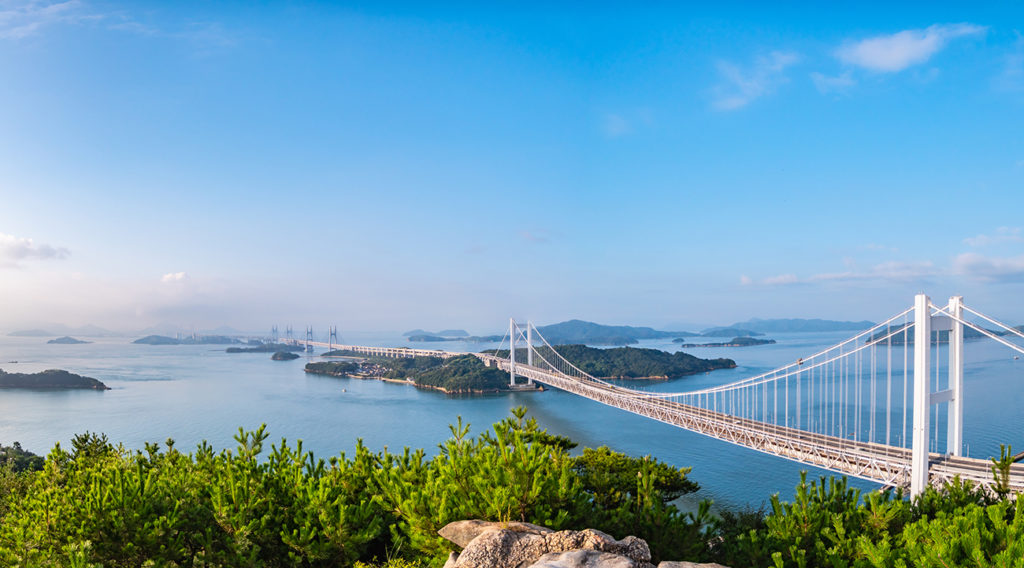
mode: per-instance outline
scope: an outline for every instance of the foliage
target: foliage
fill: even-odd
[[[716,561],[735,566],[874,567],[1024,566],[1024,518],[1015,512],[1024,502],[997,498],[971,483],[957,479],[940,489],[930,488],[914,500],[905,500],[899,491],[871,492],[864,496],[847,486],[845,479],[825,478],[809,484],[803,474],[793,502],[785,503],[773,495],[770,513],[763,517],[726,515],[719,521],[716,531],[719,537],[711,550]]]
[[[495,368],[485,366],[480,359],[472,355],[463,355],[445,360],[441,365],[414,375],[413,380],[417,385],[443,388],[446,392],[458,393],[487,390],[508,390],[508,373]]]
[[[180,453],[169,438],[163,446],[148,443],[144,451],[130,452],[91,432],[74,437],[71,452],[56,446],[39,472],[13,474],[9,468],[0,474],[0,566],[349,566],[358,561],[380,563],[389,568],[417,568],[420,562],[440,565],[453,545],[437,536],[437,530],[451,521],[469,518],[529,521],[558,529],[596,527],[621,537],[629,533],[667,545],[700,531],[692,516],[682,515],[668,502],[686,473],[648,459],[635,460],[602,450],[603,459],[581,465],[568,452],[572,442],[546,433],[519,408],[511,416],[480,437],[469,437],[469,426],[459,420],[435,457],[429,459],[423,450],[373,453],[359,443],[352,457],[341,456],[325,461],[283,440],[266,452],[266,428],[237,432],[235,449],[216,452],[204,442],[191,454]],[[581,467],[594,477],[634,476],[636,488],[622,492],[620,500],[600,503],[579,472]],[[604,476],[599,470],[604,462],[618,464],[614,475]],[[658,479],[664,474],[676,479],[667,485]]]
[[[0,468],[5,467],[9,467],[13,473],[25,471],[37,471],[43,469],[44,458],[33,453],[23,449],[20,443],[16,441],[10,446],[4,446],[0,443]]]

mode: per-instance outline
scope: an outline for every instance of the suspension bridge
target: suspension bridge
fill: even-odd
[[[908,488],[912,496],[921,493],[929,484],[938,485],[958,477],[990,488],[995,483],[991,460],[967,457],[963,437],[964,363],[965,330],[978,338],[996,341],[1017,354],[1024,354],[1022,329],[1009,326],[966,306],[960,296],[953,296],[946,305],[936,305],[925,295],[917,295],[911,307],[846,340],[768,372],[718,386],[680,392],[663,392],[630,388],[588,374],[562,356],[529,321],[522,326],[513,319],[499,349],[492,353],[471,353],[486,364],[509,372],[511,385],[538,383],[665,423],[768,454],[893,487]],[[304,344],[384,357],[450,357],[467,354],[438,350],[340,345],[333,330],[330,342],[315,342],[309,329]],[[1014,493],[1024,492],[1024,464],[1012,464],[1004,481]]]

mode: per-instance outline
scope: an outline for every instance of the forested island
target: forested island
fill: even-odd
[[[560,345],[557,352],[585,372],[595,377],[614,379],[670,379],[722,369],[735,368],[737,364],[731,359],[724,358],[712,359],[702,359],[683,352],[670,353],[656,349],[625,347],[603,349],[590,347],[583,345]],[[545,359],[551,360],[555,357],[546,346],[536,350]],[[508,350],[487,350],[483,353],[492,353],[499,357],[506,358],[510,355]],[[526,361],[526,348],[517,350],[517,361]]]
[[[363,358],[357,361],[310,362],[304,369],[308,373],[359,378],[372,378],[409,383],[421,388],[437,390],[450,394],[497,392],[509,389],[507,372],[485,366],[481,360],[473,355],[463,355],[449,358],[431,357],[394,358],[378,357]]]
[[[0,369],[0,389],[11,389],[15,388],[28,389],[55,389],[59,390],[76,389],[111,390],[105,384],[96,379],[75,374],[63,370],[53,369],[35,373],[9,373]]]
[[[712,343],[703,343],[699,344],[693,343],[685,343],[690,340],[683,338],[678,338],[673,340],[674,343],[681,343],[680,348],[687,348],[724,347],[740,347],[771,344],[777,343],[772,339],[760,339],[744,336],[731,338],[728,342]]]
[[[277,361],[287,361],[297,359],[301,356],[293,352],[285,351],[277,351],[272,355],[271,359]]]
[[[68,336],[65,336],[47,341],[47,344],[59,344],[63,345],[82,344],[88,344],[93,342],[78,339]]]

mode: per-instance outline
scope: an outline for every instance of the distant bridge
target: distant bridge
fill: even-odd
[[[895,487],[906,487],[916,496],[929,484],[940,484],[957,477],[990,487],[994,484],[991,461],[963,456],[963,409],[964,329],[970,329],[1023,355],[1023,332],[966,307],[957,295],[944,306],[935,306],[925,294],[916,296],[914,306],[845,341],[774,370],[720,386],[684,392],[660,392],[630,389],[589,375],[560,355],[530,322],[523,326],[510,319],[507,357],[472,352],[485,363],[509,372],[512,385],[521,377],[639,415],[779,457]],[[310,332],[305,341],[290,342],[383,357],[450,357],[466,354],[439,350],[344,345],[312,341]],[[1013,492],[1024,492],[1024,463],[1011,465],[1007,482]],[[939,412],[945,415],[947,426],[942,436],[939,430]],[[945,452],[937,451],[943,441]]]

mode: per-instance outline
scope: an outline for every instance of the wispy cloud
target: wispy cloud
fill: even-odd
[[[173,283],[182,282],[188,280],[189,278],[188,274],[185,272],[166,273],[160,280],[164,283]]]
[[[219,22],[191,22],[163,29],[139,21],[130,13],[124,10],[104,11],[82,0],[51,1],[47,0],[0,0],[0,40],[19,40],[40,34],[46,28],[59,24],[93,24],[109,30],[131,33],[142,36],[163,37],[189,43],[200,54],[213,50],[232,47],[238,43],[237,35],[227,30]]]
[[[769,286],[795,284],[799,282],[799,278],[793,274],[783,274],[766,278],[762,282],[762,283]]]
[[[810,74],[812,81],[819,92],[823,94],[831,94],[836,93],[841,94],[845,93],[857,83],[850,72],[847,71],[837,76],[828,76],[818,72],[813,72]]]
[[[538,231],[532,231],[522,230],[519,234],[522,239],[528,242],[539,244],[545,244],[550,242],[550,237],[547,231],[540,230]]]
[[[866,269],[853,269],[841,272],[831,273],[823,273],[812,276],[807,280],[811,282],[844,281],[862,281],[869,280],[905,282],[923,280],[939,275],[941,271],[930,261],[905,262],[901,261],[889,261],[878,264]]]
[[[791,273],[782,274],[765,278],[760,280],[755,280],[747,276],[741,276],[741,284],[748,285],[781,286],[803,284],[838,282],[869,281],[908,282],[925,280],[943,274],[931,261],[911,262],[891,261],[874,265],[868,268],[858,269],[852,259],[847,259],[843,261],[850,269],[841,272],[821,273],[804,278]]]
[[[758,56],[752,65],[744,68],[730,62],[720,61],[717,66],[723,81],[715,90],[713,105],[716,109],[726,111],[739,109],[759,98],[772,93],[781,85],[789,81],[784,72],[799,60],[798,54],[790,52],[775,51],[765,56]]]
[[[1019,227],[999,227],[992,235],[981,234],[973,237],[965,238],[963,242],[968,245],[974,247],[980,247],[1008,243],[1015,243],[1024,242],[1024,236],[1022,236],[1022,229]]]
[[[61,2],[51,2],[36,0],[27,1],[0,2],[0,39],[22,39],[35,34],[43,28],[53,24],[64,22],[74,23],[89,19],[95,19],[94,15],[89,13],[83,9],[83,4],[78,0],[69,0]]]
[[[1024,256],[1010,257],[1006,258],[985,256],[975,253],[963,253],[954,258],[953,265],[954,273],[987,282],[1024,282]]]
[[[995,79],[994,84],[997,89],[1005,91],[1024,91],[1024,36],[1017,31],[1017,39],[1011,52],[1004,57],[1004,63],[1002,71]]]
[[[69,250],[63,247],[55,247],[50,245],[34,243],[33,239],[0,233],[0,266],[17,267],[21,261],[30,260],[48,260],[65,258],[70,254]]]
[[[631,122],[619,114],[608,113],[603,118],[602,128],[606,136],[613,138],[622,136],[632,132],[633,128]]]
[[[924,29],[905,30],[894,34],[877,36],[847,43],[837,50],[836,56],[845,63],[878,72],[899,72],[909,67],[927,62],[930,58],[945,47],[951,40],[963,37],[983,35],[987,31],[987,27],[966,23],[958,24],[936,24]]]

